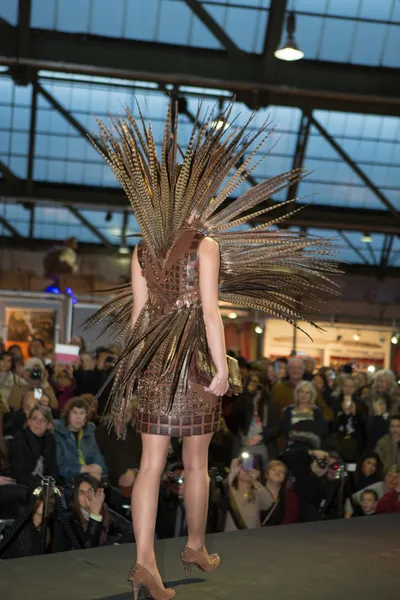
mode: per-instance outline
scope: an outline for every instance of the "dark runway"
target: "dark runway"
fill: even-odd
[[[184,600],[194,599],[287,600],[393,600],[398,597],[400,586],[400,515],[387,515],[334,522],[303,524],[207,536],[208,551],[218,551],[222,557],[222,566],[212,574],[206,574],[194,568],[190,579],[184,579],[179,556],[184,540],[176,539],[157,542],[157,553],[162,574],[167,583],[177,589],[176,598]],[[130,600],[132,596],[126,577],[133,561],[134,546],[126,545],[0,562],[0,598],[10,600]]]

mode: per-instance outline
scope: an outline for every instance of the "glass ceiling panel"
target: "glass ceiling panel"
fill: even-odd
[[[395,0],[326,0],[322,1],[310,0],[298,0],[293,4],[297,15],[296,39],[300,48],[304,51],[306,58],[323,60],[335,62],[345,62],[375,66],[400,67],[400,3]]]

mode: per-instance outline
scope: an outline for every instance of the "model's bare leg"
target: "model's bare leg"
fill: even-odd
[[[137,550],[137,562],[151,573],[156,579],[160,586],[164,586],[157,568],[154,550],[154,544],[155,526],[157,511],[161,476],[165,467],[169,447],[170,437],[163,435],[142,434],[142,454],[139,472],[136,478],[132,493],[132,518]]]
[[[203,549],[208,509],[209,491],[208,460],[208,449],[213,434],[203,434],[184,438],[182,455],[184,467],[184,499],[188,529],[188,546],[194,549]]]

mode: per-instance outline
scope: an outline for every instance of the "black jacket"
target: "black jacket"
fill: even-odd
[[[142,449],[141,437],[132,426],[128,426],[126,440],[118,439],[114,429],[110,433],[106,425],[102,425],[96,429],[95,435],[97,443],[101,452],[105,459],[108,469],[108,477],[109,481],[112,486],[118,486],[118,482],[121,475],[129,469],[139,468]]]
[[[81,545],[82,549],[98,547],[101,542],[101,533],[104,525],[103,521],[98,521],[91,518],[89,520],[87,530],[84,529],[77,515],[71,513],[70,518],[70,523],[74,534]],[[132,523],[117,513],[106,507],[109,516],[107,541],[106,539],[105,545],[111,545],[115,543],[130,543],[134,542]]]
[[[281,423],[279,410],[275,403],[271,401],[267,392],[263,392],[260,397],[257,408],[260,419],[263,424],[264,421],[265,411],[267,411],[267,416],[266,425],[263,429],[262,434],[264,443],[268,449],[268,455],[270,460],[277,456],[276,441],[281,432]],[[230,421],[231,430],[236,435],[241,433],[247,436],[253,416],[253,403],[254,395],[249,392],[244,392],[238,396],[234,404]]]
[[[41,457],[43,457],[43,475],[53,477],[56,481],[58,480],[56,459],[56,442],[53,434],[47,433],[41,438],[34,435],[29,428],[25,427],[17,433],[11,444],[10,455],[10,466],[11,476],[16,479],[18,483],[33,488],[37,487],[40,483],[41,479],[39,475],[32,475]]]

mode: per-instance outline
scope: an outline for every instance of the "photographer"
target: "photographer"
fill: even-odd
[[[105,347],[100,347],[96,349],[96,367],[92,370],[86,370],[82,367],[75,371],[75,379],[76,383],[75,396],[81,396],[85,394],[91,394],[95,396],[106,382],[118,358],[117,354],[113,349]],[[98,398],[98,416],[103,416],[109,395],[112,385],[110,381]]]
[[[338,483],[332,479],[332,474],[330,469],[335,460],[327,452],[320,450],[308,450],[304,448],[292,447],[281,455],[280,459],[288,468],[292,476],[292,489],[297,495],[300,506],[300,522],[318,521],[324,518],[336,518],[338,510],[337,504],[331,502],[334,497],[337,490]]]
[[[261,458],[244,453],[238,458],[233,459],[230,472],[225,481],[219,485],[214,497],[215,513],[215,522],[213,526],[216,532],[233,531],[241,529],[253,529],[261,526],[261,511],[266,511],[271,508],[273,501],[272,496],[259,481]]]
[[[164,475],[161,481],[159,500],[156,523],[156,532],[157,538],[162,539],[185,536],[187,535],[187,530],[186,513],[184,503],[184,472],[182,463],[176,463],[171,465]]]
[[[10,409],[18,410],[21,406],[22,397],[28,389],[40,389],[49,399],[49,406],[53,411],[58,409],[58,403],[54,392],[48,381],[48,373],[42,361],[37,358],[31,358],[26,363],[24,367],[24,374],[25,384],[15,383],[11,390],[8,402]]]

